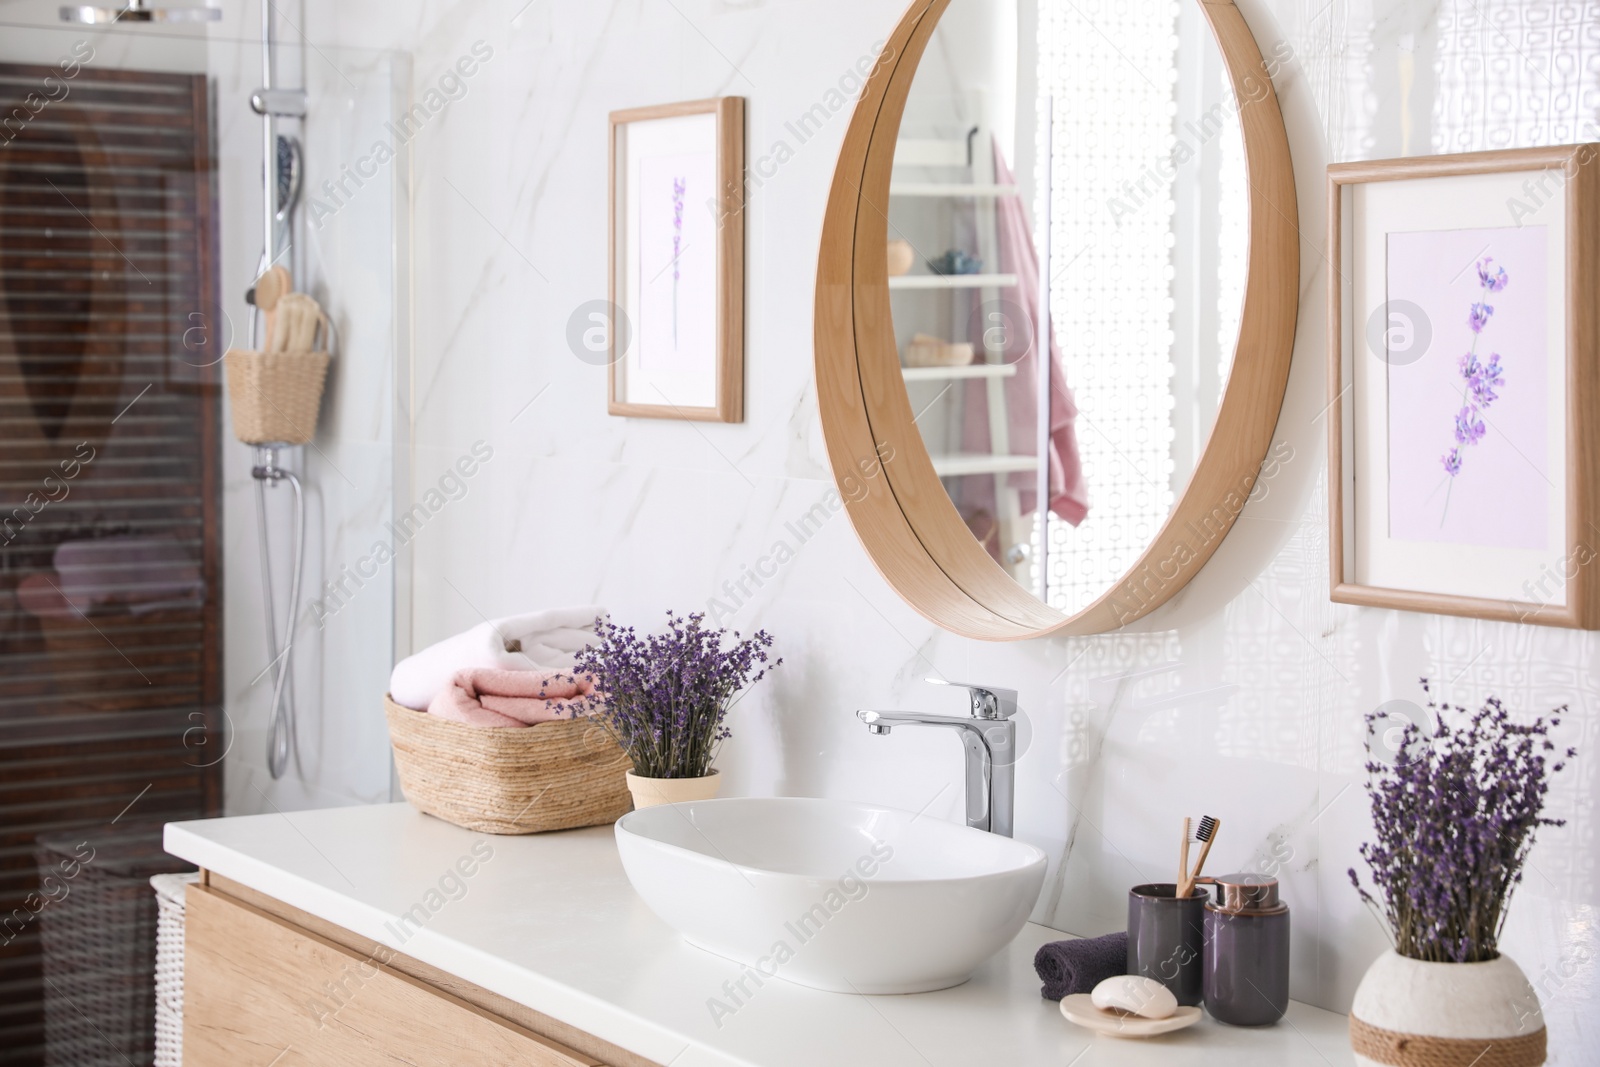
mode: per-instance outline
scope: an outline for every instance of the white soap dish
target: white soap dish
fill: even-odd
[[[1112,1010],[1103,1010],[1094,1006],[1091,994],[1073,994],[1060,1000],[1060,1010],[1065,1018],[1078,1025],[1111,1036],[1126,1038],[1141,1038],[1159,1035],[1186,1028],[1198,1022],[1202,1014],[1200,1007],[1188,1006],[1178,1007],[1173,1014],[1164,1018],[1154,1019]]]

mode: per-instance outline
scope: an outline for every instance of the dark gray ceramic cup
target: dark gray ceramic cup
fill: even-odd
[[[1174,883],[1155,883],[1135,886],[1129,892],[1127,965],[1128,973],[1153,978],[1170,990],[1181,1006],[1199,1006],[1203,995],[1203,956],[1205,936],[1205,905],[1210,896],[1200,887],[1189,898],[1177,899]]]

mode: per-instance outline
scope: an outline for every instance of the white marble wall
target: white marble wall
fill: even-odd
[[[411,49],[419,93],[481,39],[495,51],[471,85],[420,137],[416,162],[416,486],[428,484],[479,438],[496,451],[465,497],[432,520],[416,543],[414,637],[419,644],[528,605],[601,600],[626,621],[647,623],[667,608],[698,609],[770,549],[829,488],[811,381],[811,308],[815,250],[843,114],[805,145],[784,129],[893,26],[901,0],[633,0],[478,4],[349,0],[310,13],[313,39]],[[1600,672],[1594,635],[1334,606],[1327,599],[1322,406],[1323,166],[1332,159],[1399,153],[1399,129],[1381,92],[1405,17],[1425,26],[1428,13],[1355,0],[1244,0],[1243,8],[1262,42],[1290,41],[1297,57],[1279,81],[1300,179],[1304,300],[1295,365],[1278,436],[1293,452],[1202,577],[1138,633],[996,646],[953,638],[915,615],[883,583],[839,514],[739,608],[735,624],[774,632],[787,663],[742,709],[722,761],[733,793],[831,794],[960,816],[960,752],[947,736],[910,731],[870,738],[850,714],[858,706],[956,707],[958,696],[922,684],[928,673],[1017,685],[1033,736],[1019,771],[1018,832],[1056,857],[1038,919],[1090,934],[1119,927],[1129,884],[1168,876],[1181,815],[1217,814],[1226,824],[1212,861],[1220,869],[1277,862],[1295,915],[1294,995],[1341,1010],[1385,936],[1357,901],[1345,875],[1368,828],[1360,771],[1364,714],[1389,698],[1417,698],[1424,673],[1463,703],[1496,692],[1526,711],[1572,702],[1563,737],[1584,752],[1554,788],[1552,808],[1570,824],[1543,836],[1513,910],[1506,947],[1543,986],[1559,1063],[1593,1062],[1580,1035],[1597,1000],[1596,784]],[[750,157],[757,162],[786,140],[795,158],[751,180],[747,421],[738,427],[621,420],[604,415],[604,371],[573,358],[564,336],[573,309],[605,294],[605,115],[614,108],[729,93],[748,96]]]

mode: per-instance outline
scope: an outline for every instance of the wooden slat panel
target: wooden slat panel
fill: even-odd
[[[82,324],[85,320],[82,296],[64,293],[56,297],[30,296],[29,321],[37,321],[49,315],[60,316],[60,322]],[[173,310],[167,301],[143,299],[135,292],[129,294],[120,304],[124,316],[118,325],[128,322],[156,320],[168,314]],[[103,330],[107,324],[102,320],[97,323]]]
[[[182,345],[190,311],[217,308],[210,123],[205,80],[189,75],[82,69],[69,97],[5,132],[0,157],[0,523],[0,595],[0,842],[0,915],[28,892],[36,879],[35,843],[40,834],[115,821],[137,796],[137,815],[194,818],[218,812],[221,766],[203,766],[207,741],[221,752],[220,451],[220,368],[197,367]],[[37,618],[19,606],[16,584],[39,575],[56,579],[53,556],[60,542],[128,536],[165,538],[196,564],[207,596],[202,606],[135,616],[110,604],[93,609],[90,620]],[[44,1061],[44,991],[38,931],[31,929],[0,947],[0,1066],[34,1067]],[[94,457],[70,483],[70,493],[17,526],[13,512],[73,455],[80,441],[92,444]],[[0,114],[56,68],[0,64]],[[139,575],[108,566],[97,583],[139,599]],[[56,1062],[84,1062],[83,1050],[55,1048]]]
[[[182,735],[173,733],[179,724],[187,727],[187,723],[174,723],[165,727],[163,733],[147,737],[123,739],[115,743],[79,749],[64,741],[50,746],[33,746],[27,762],[19,761],[7,765],[8,780],[0,792],[10,794],[13,798],[26,788],[23,783],[33,781],[90,782],[109,781],[116,776],[125,774],[125,763],[130,759],[151,755],[162,757],[165,764],[179,764],[171,757],[184,754],[177,751],[175,744],[182,745]],[[191,762],[201,762],[191,754]]]
[[[75,120],[92,126],[105,137],[115,137],[119,127],[125,128],[132,127],[147,131],[160,131],[192,136],[191,116],[164,108],[135,104],[123,106],[116,106],[69,99],[46,110],[28,124],[29,129],[37,125],[42,131],[68,127],[63,118],[70,113]]]
[[[86,167],[69,162],[76,158],[70,128],[40,129],[31,133],[26,147],[14,141],[12,168],[20,180],[27,181],[34,174],[59,174],[69,172],[69,167],[78,172],[112,184],[133,186],[137,181],[161,177],[165,169],[186,160],[184,139],[161,131],[120,136],[115,143],[100,142],[100,152],[94,165]]]
[[[509,1063],[534,1067],[596,1067],[600,1063],[333,943],[201,886],[191,886],[187,893],[185,961],[184,1060],[187,1067],[235,1067],[242,1062],[276,1063],[282,1067],[392,1067],[401,1063],[424,1067],[500,1067]],[[337,999],[324,988],[341,990]]]
[[[98,247],[90,246],[81,253],[63,250],[59,245],[41,243],[41,247],[30,249],[23,242],[9,243],[0,252],[0,277],[17,281],[40,277],[77,277],[85,274],[102,275],[108,271],[122,271],[125,266],[132,266],[148,277],[153,272],[197,282],[199,276],[191,257],[184,254],[184,250],[165,247],[141,250],[120,246],[113,252],[101,241]]]
[[[191,91],[195,76],[179,73],[120,69],[98,67],[84,70],[73,80],[74,90],[102,87],[113,89],[119,93],[159,95],[176,99]],[[8,63],[0,65],[0,78],[11,84],[37,84],[48,76],[59,76],[60,71],[56,65]]]
[[[126,463],[161,461],[183,458],[198,458],[206,462],[204,457],[185,456],[172,446],[193,442],[190,437],[165,437],[159,434],[152,434],[143,439],[118,438],[116,454],[97,454],[93,462],[96,466],[116,460]],[[4,455],[0,460],[0,469],[10,469],[25,465],[41,477],[56,470],[63,458],[60,445],[53,442],[31,440],[20,442],[7,442]]]
[[[92,315],[68,315],[60,310],[43,308],[29,312],[19,321],[14,314],[10,336],[2,340],[16,356],[36,366],[43,363],[72,361],[79,352],[93,356],[121,355],[124,360],[140,357],[156,360],[151,367],[159,372],[161,362],[169,357],[181,341],[183,329],[193,324],[182,309],[168,306],[166,313],[123,317],[122,334],[98,332]],[[59,339],[59,331],[65,323],[80,331],[78,343],[70,344]],[[1,380],[16,381],[15,377],[7,376]]]
[[[74,190],[111,199],[124,209],[136,211],[175,211],[194,204],[199,194],[189,186],[169,186],[170,175],[158,171],[148,176],[107,171],[103,177],[80,170]],[[74,204],[77,199],[60,186],[61,176],[43,172],[35,174],[20,171],[14,162],[8,168],[7,216],[14,220],[33,209],[57,209]]]
[[[9,252],[40,252],[59,256],[98,254],[108,261],[113,257],[108,253],[105,240],[91,231],[70,231],[31,225],[32,219],[5,226],[0,217],[0,241]],[[186,261],[193,251],[173,244],[166,232],[129,235],[117,245],[121,253],[137,260],[144,256],[165,256]]]
[[[133,740],[156,737],[182,738],[182,733],[193,725],[193,715],[204,709],[199,705],[173,705],[151,711],[131,712],[96,712],[83,709],[59,708],[46,715],[40,714],[37,703],[30,714],[0,715],[0,728],[6,741],[0,748],[4,753],[4,766],[19,766],[24,760],[60,758],[75,751],[87,754],[103,751],[111,752]]]

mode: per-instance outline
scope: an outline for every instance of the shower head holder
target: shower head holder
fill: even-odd
[[[253,111],[259,115],[270,115],[275,117],[302,118],[306,116],[308,107],[306,90],[302,89],[259,88],[251,94],[250,103]]]

